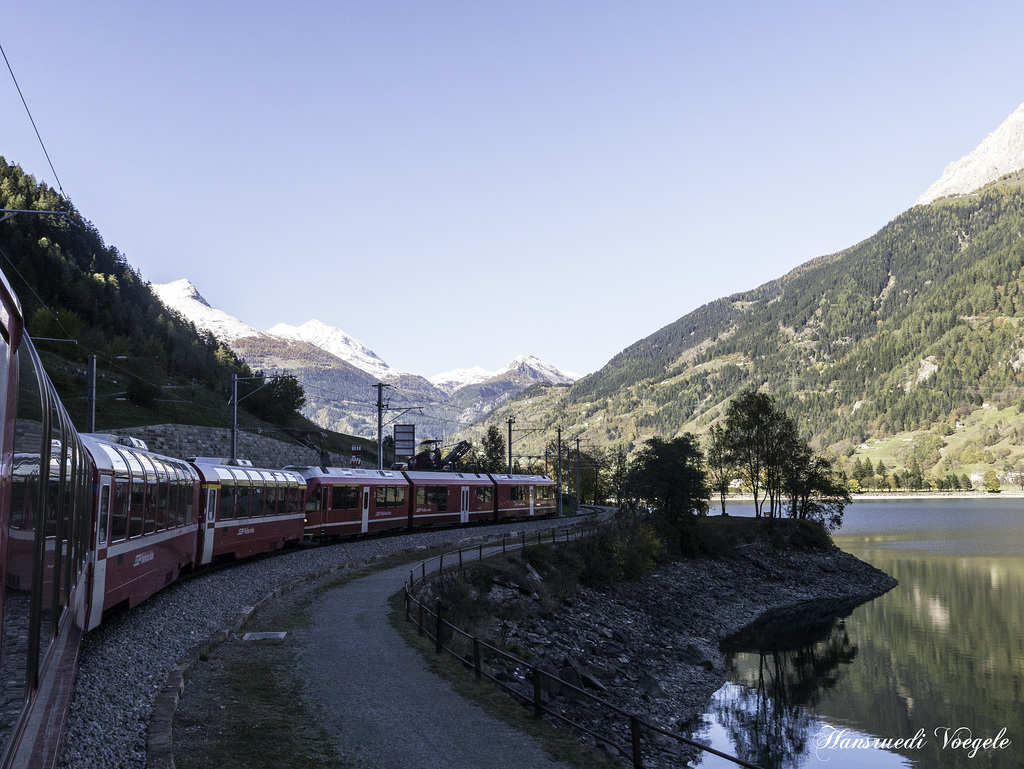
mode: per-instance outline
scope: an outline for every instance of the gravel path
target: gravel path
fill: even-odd
[[[306,636],[303,651],[310,684],[309,696],[318,701],[328,729],[336,735],[339,751],[374,769],[440,769],[450,767],[465,769],[553,769],[566,765],[550,761],[538,743],[461,698],[445,680],[425,670],[421,657],[406,644],[389,622],[387,599],[408,577],[408,565],[368,576],[326,594],[312,611],[315,623]]]
[[[383,556],[404,549],[452,544],[483,535],[492,536],[519,529],[565,525],[565,521],[553,520],[423,532],[393,537],[355,541],[327,547],[308,547],[274,557],[245,563],[169,587],[131,611],[113,617],[84,639],[59,762],[60,769],[91,769],[98,767],[145,768],[148,723],[157,696],[179,660],[212,635],[230,626],[238,612],[293,579],[325,571],[340,564]]]

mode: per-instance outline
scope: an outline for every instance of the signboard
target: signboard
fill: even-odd
[[[415,453],[415,425],[402,425],[396,424],[394,427],[394,433],[395,455],[396,459],[400,457],[412,457]]]

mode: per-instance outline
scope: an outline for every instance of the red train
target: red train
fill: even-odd
[[[186,461],[149,452],[140,442],[78,435],[57,396],[24,329],[22,311],[5,278],[0,275],[0,563],[4,576],[0,613],[0,767],[53,767],[56,761],[82,633],[99,626],[106,611],[137,604],[193,568],[226,558],[242,558],[279,549],[300,541],[441,524],[455,524],[555,513],[554,483],[546,477],[299,467],[271,470],[220,464],[213,460]]]
[[[527,475],[489,475],[464,472],[434,472],[305,467],[289,467],[284,470],[298,472],[306,482],[306,537],[322,538],[443,524],[456,524],[506,519],[527,516],[547,516],[556,512],[553,482],[545,476]]]

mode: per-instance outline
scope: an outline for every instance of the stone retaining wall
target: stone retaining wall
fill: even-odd
[[[164,424],[113,430],[108,434],[119,436],[130,436],[143,440],[150,451],[175,457],[230,457],[231,443],[231,429],[220,428]],[[317,451],[295,444],[239,430],[237,441],[237,457],[251,461],[255,467],[280,468],[290,465],[319,465],[321,461]],[[331,466],[350,467],[350,457],[331,453]]]

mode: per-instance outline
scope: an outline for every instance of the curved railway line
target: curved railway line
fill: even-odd
[[[383,548],[384,539],[355,543],[344,549],[302,547],[273,560],[242,561],[304,541],[546,516],[555,512],[554,483],[545,476],[295,467],[274,470],[157,455],[133,440],[77,433],[26,332],[21,306],[5,276],[0,273],[0,569],[5,577],[0,597],[0,769],[76,765],[79,745],[131,743],[135,758],[119,755],[81,765],[143,766],[145,751],[136,738],[152,707],[153,692],[162,687],[166,669],[200,639],[223,626],[227,616],[298,575],[321,571],[343,551],[355,561]],[[239,567],[180,585],[180,575],[221,560],[241,560]],[[444,543],[463,535],[458,528],[435,534]],[[61,748],[67,719],[69,739]],[[141,631],[120,635],[132,626]]]
[[[85,636],[59,763],[61,769],[84,769],[98,766],[147,767],[149,722],[158,697],[181,660],[192,655],[196,647],[231,627],[240,613],[286,583],[360,561],[378,559],[400,551],[445,546],[479,536],[497,536],[513,531],[565,525],[565,517],[463,528],[432,529],[303,548],[242,563],[175,584],[132,610],[115,615],[98,630]]]

